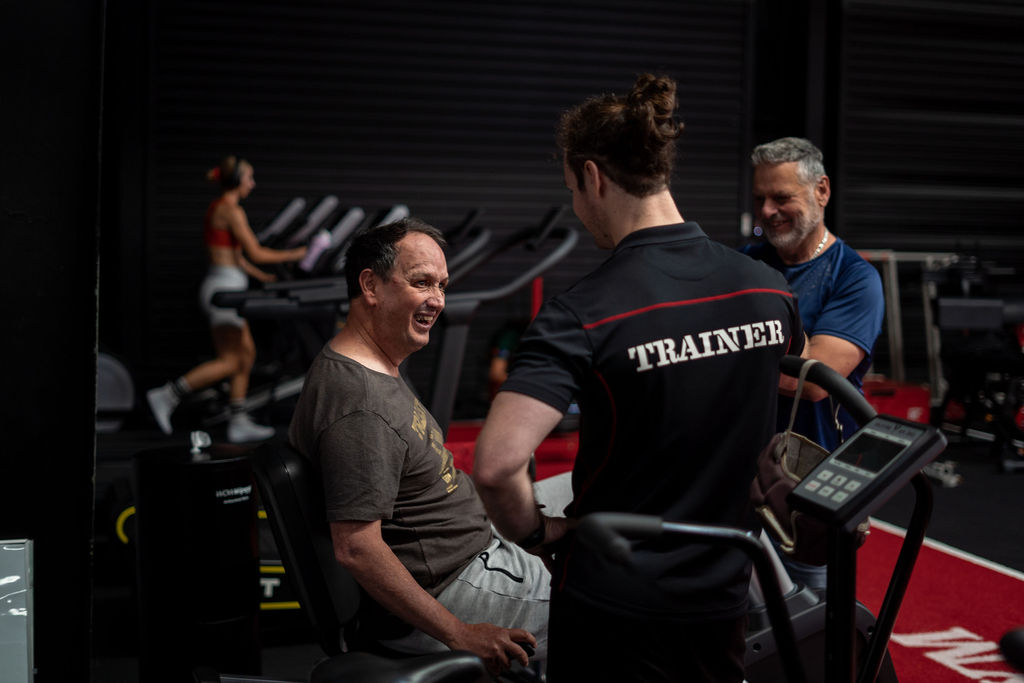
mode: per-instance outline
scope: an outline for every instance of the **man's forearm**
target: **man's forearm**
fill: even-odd
[[[829,335],[816,335],[807,340],[801,358],[817,360],[824,363],[844,377],[849,376],[865,356],[865,352],[851,342]],[[805,382],[801,398],[813,401],[821,400],[829,395],[825,390],[810,382]],[[785,395],[793,397],[798,382],[797,378],[782,374],[780,378],[779,392]]]
[[[342,545],[344,552],[336,552],[339,561],[377,603],[408,624],[446,644],[450,643],[456,636],[461,622],[439,602],[421,587],[381,538],[378,544],[375,540],[368,543],[347,543]]]
[[[531,481],[526,467],[502,481],[501,485],[495,486],[477,483],[479,493],[484,503],[491,521],[503,537],[514,542],[522,541],[536,531],[542,522],[535,500]]]
[[[477,442],[473,478],[491,520],[502,535],[512,541],[521,541],[537,530],[543,520],[537,510],[528,469],[533,452],[561,418],[561,413],[550,406],[528,396],[511,392],[501,392],[496,396]]]
[[[495,674],[507,668],[513,659],[524,665],[528,665],[528,656],[521,643],[536,647],[536,638],[526,630],[485,623],[464,623],[421,587],[384,542],[380,534],[380,523],[332,522],[331,527],[336,559],[345,567],[377,603],[411,626],[434,638],[453,650],[467,650],[482,657],[491,673]]]

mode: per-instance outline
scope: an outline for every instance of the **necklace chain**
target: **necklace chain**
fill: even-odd
[[[822,239],[816,248],[811,257],[812,260],[817,257],[824,247],[829,236],[829,232],[826,228]]]

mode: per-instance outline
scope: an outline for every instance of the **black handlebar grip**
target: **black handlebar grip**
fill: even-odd
[[[1010,630],[1004,634],[999,642],[1000,649],[1006,661],[1017,671],[1024,672],[1024,626]]]
[[[801,368],[805,363],[812,363],[806,375],[807,381],[814,383],[826,391],[847,410],[857,423],[862,426],[876,416],[877,412],[852,383],[834,370],[821,362],[817,362],[792,355],[786,355],[780,361],[780,369],[784,374],[794,377],[799,376]]]
[[[662,520],[657,517],[624,513],[603,512],[588,514],[583,518],[577,530],[581,541],[604,554],[610,559],[620,564],[626,565],[630,564],[632,551],[630,543],[626,537],[641,539],[659,537],[663,531]]]

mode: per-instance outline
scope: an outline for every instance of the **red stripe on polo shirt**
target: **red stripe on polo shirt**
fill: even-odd
[[[764,288],[755,288],[724,294],[688,300],[665,302],[621,313],[584,325],[584,329],[589,330],[608,323],[659,309],[692,305],[728,299],[746,295],[763,293],[776,294],[792,298],[793,293],[781,290]]]

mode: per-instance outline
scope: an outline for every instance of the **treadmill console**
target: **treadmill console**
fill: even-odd
[[[939,430],[931,426],[912,422],[886,415],[877,415],[821,462],[789,495],[789,502],[795,508],[827,523],[851,531],[862,521],[880,507],[944,449],[946,440]]]

